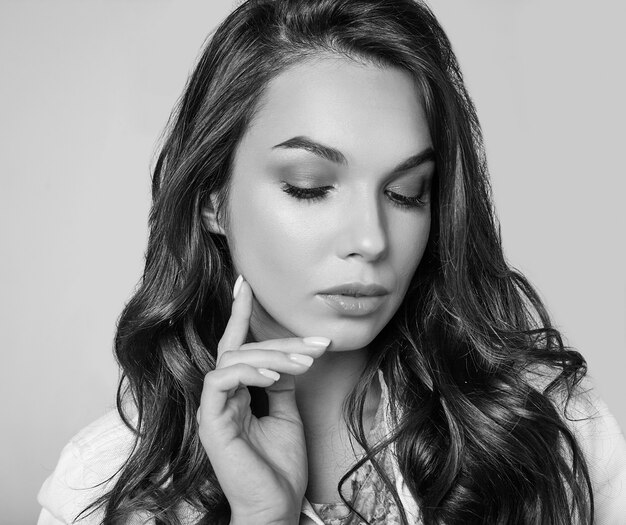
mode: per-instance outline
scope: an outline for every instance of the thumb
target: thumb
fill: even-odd
[[[296,402],[295,391],[295,379],[293,375],[289,374],[281,374],[280,379],[272,385],[265,389],[268,399],[269,415],[289,420],[296,420],[300,421],[300,417]]]

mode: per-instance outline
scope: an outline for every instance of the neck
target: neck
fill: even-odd
[[[368,347],[357,350],[327,352],[316,360],[308,371],[300,376],[295,376],[296,400],[306,435],[310,437],[345,427],[342,410],[343,402],[354,388],[365,367],[368,357]],[[277,324],[255,299],[247,341],[259,341],[289,337],[295,335]],[[373,419],[380,397],[380,386],[376,377],[373,385],[368,391],[364,408],[364,427],[367,431],[369,421]]]
[[[365,368],[368,356],[368,347],[357,350],[343,351],[328,351],[316,360],[308,371],[300,376],[295,376],[296,399],[306,436],[314,436],[331,430],[345,427],[342,411],[343,403],[358,382],[358,378]],[[250,328],[247,341],[259,341],[282,338],[295,337],[292,333],[274,321],[260,304],[255,300],[250,322]],[[364,427],[374,415],[380,398],[380,387],[377,378],[367,394],[364,410]]]
[[[341,428],[345,425],[343,417],[342,407],[345,400],[357,384],[360,375],[365,368],[367,360],[367,348],[358,350],[335,352],[328,352],[316,360],[307,373],[301,376],[296,376],[296,399],[306,435],[311,436],[321,435],[333,429]],[[368,392],[363,416],[366,420],[374,414],[378,405],[380,394],[379,385],[375,380],[375,387]]]

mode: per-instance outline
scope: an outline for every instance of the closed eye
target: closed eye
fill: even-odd
[[[327,186],[311,188],[303,188],[284,182],[282,184],[282,190],[289,195],[299,200],[303,200],[311,202],[324,199],[330,190],[334,188],[333,186]],[[418,195],[412,196],[405,196],[388,190],[384,193],[388,195],[392,203],[402,208],[414,208],[426,206],[428,203],[428,192],[423,192]]]
[[[282,188],[284,192],[300,200],[316,201],[324,198],[330,189],[333,189],[333,186],[328,186],[312,188],[304,188],[296,186],[283,182],[282,184]]]

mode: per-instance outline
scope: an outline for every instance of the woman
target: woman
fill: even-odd
[[[151,520],[155,523],[425,523],[618,523],[624,514],[626,444],[605,405],[582,383],[586,365],[580,353],[565,347],[531,284],[505,263],[491,201],[479,125],[447,38],[426,6],[410,0],[262,0],[245,2],[226,19],[209,42],[185,90],[154,171],[150,238],[142,284],[120,317],[115,351],[123,371],[117,410],[80,432],[65,449],[56,470],[41,489],[42,523],[118,523]]]

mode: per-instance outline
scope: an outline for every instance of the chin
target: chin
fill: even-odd
[[[331,339],[331,344],[327,352],[338,352],[358,350],[367,347],[373,341],[380,331],[377,327],[379,323],[372,322],[367,323],[362,319],[357,323],[350,321],[306,323],[307,329],[301,331],[294,327],[298,336],[302,337],[311,336],[323,336]]]

